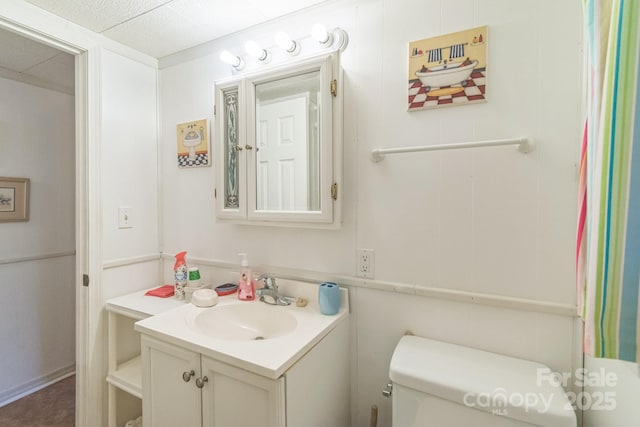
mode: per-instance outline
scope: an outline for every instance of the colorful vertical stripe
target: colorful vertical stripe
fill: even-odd
[[[585,325],[584,351],[594,356],[640,362],[638,328],[639,317],[638,292],[640,285],[640,106],[638,102],[640,91],[639,73],[640,67],[640,2],[632,0],[584,0],[588,59],[587,64],[588,96],[586,121],[581,162],[577,254],[576,260],[580,314],[584,317]]]

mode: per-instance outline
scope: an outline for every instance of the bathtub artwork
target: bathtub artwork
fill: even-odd
[[[409,44],[408,111],[442,107],[447,106],[456,106],[485,101],[486,87],[486,69],[487,25],[476,28],[411,42]]]
[[[178,168],[187,168],[209,166],[211,165],[210,154],[210,147],[208,135],[208,123],[207,119],[204,119],[180,124],[177,125],[177,130]]]

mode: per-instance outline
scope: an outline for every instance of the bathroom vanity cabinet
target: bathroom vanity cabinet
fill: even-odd
[[[143,401],[143,421],[145,426],[162,427],[178,426],[186,427],[214,426],[219,427],[236,425],[243,426],[286,427],[284,398],[285,394],[284,378],[273,380],[242,370],[194,352],[151,338],[143,336],[142,343],[144,400]]]
[[[142,369],[143,421],[145,427],[201,427],[225,427],[232,426],[255,427],[292,427],[321,426],[346,427],[350,425],[349,380],[349,330],[347,321],[342,321],[316,344],[283,374],[277,378],[269,378],[215,359],[204,349],[198,350],[175,341],[169,342],[142,334]]]

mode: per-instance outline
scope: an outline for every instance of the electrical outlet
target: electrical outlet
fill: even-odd
[[[375,253],[373,249],[358,249],[357,254],[357,276],[360,277],[371,279],[375,278]]]

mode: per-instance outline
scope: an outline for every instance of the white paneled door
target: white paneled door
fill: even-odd
[[[308,155],[307,138],[308,96],[302,96],[260,106],[257,121],[257,205],[259,210],[281,210],[290,211],[307,209],[308,201]]]

